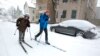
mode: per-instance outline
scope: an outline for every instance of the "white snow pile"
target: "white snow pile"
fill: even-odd
[[[59,24],[62,26],[66,26],[64,27],[71,26],[72,26],[80,29],[86,31],[92,28],[96,28],[97,27],[93,24],[85,20],[76,20],[72,19],[74,20],[68,20],[61,23]]]

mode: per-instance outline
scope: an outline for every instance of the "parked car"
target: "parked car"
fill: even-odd
[[[93,38],[97,35],[96,26],[93,24],[85,20],[66,20],[68,21],[61,22],[61,23],[50,26],[50,30],[54,32],[63,34],[73,36],[79,36],[79,35],[83,37],[84,38]]]

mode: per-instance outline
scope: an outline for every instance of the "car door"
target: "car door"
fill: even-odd
[[[75,36],[76,29],[72,27],[66,27],[60,26],[56,28],[56,32],[63,34]]]

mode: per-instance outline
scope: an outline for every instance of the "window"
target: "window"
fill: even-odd
[[[56,10],[56,18],[58,18],[58,12]]]
[[[72,10],[72,13],[71,18],[76,18],[77,11],[76,10]]]
[[[59,0],[54,0],[57,5],[59,5]]]
[[[77,2],[77,0],[73,0],[73,2]]]
[[[59,0],[52,0],[55,2],[59,2]]]
[[[63,0],[63,4],[64,3],[68,2],[68,0]]]
[[[34,14],[34,9],[33,12]]]
[[[39,8],[40,9],[42,9],[41,5]]]
[[[34,15],[32,19],[34,22]]]
[[[61,17],[62,18],[66,18],[66,10],[63,10]]]
[[[78,0],[69,0],[72,2],[78,2]]]

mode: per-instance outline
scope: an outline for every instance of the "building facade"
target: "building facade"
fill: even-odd
[[[97,0],[37,0],[37,4],[39,4],[37,6],[39,10],[43,10],[47,8],[50,12],[50,18],[51,22],[53,22],[57,23],[58,21],[58,23],[64,21],[64,20],[75,19],[83,19],[87,20],[91,19],[95,19],[95,15],[96,9]]]
[[[45,10],[49,10],[50,16],[49,24],[50,23],[55,22],[55,18],[53,17],[55,17],[55,13],[53,9],[54,5],[52,2],[54,1],[52,0],[36,0],[37,5],[36,3],[37,6],[36,7],[38,11],[37,17],[39,17],[39,11]]]
[[[96,2],[98,1],[94,0],[57,0],[57,4],[58,3],[56,10],[55,8],[56,12],[56,22],[59,22],[70,19],[86,19],[86,20],[90,19],[94,19],[95,17],[95,13],[96,9],[95,11],[96,7]]]
[[[36,7],[39,11],[44,10],[47,8],[47,1],[49,0],[36,0],[36,6],[38,7]]]
[[[24,5],[24,14],[28,14],[30,16],[30,20],[29,18],[30,22],[36,22],[37,21],[36,18],[36,12],[35,14],[36,9],[34,5],[30,4],[28,4],[27,1]]]
[[[40,12],[40,11],[48,9],[47,8],[47,1],[49,0],[36,0],[36,14],[37,22],[39,20]]]

